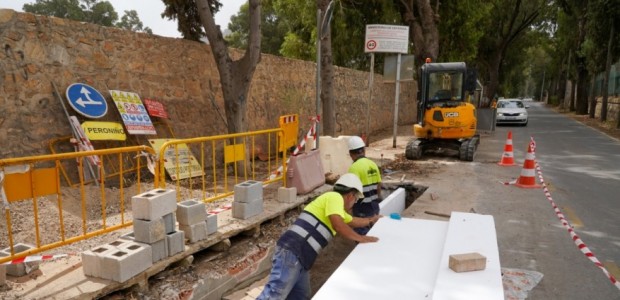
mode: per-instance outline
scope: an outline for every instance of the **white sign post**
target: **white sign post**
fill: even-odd
[[[401,54],[407,54],[409,41],[409,26],[370,24],[366,26],[365,44],[364,48],[366,53],[371,53],[371,67],[369,83],[370,87],[370,96],[368,101],[367,122],[367,135],[369,129],[370,107],[370,103],[372,99],[372,86],[374,74],[374,52],[381,52],[398,53],[395,93],[394,121],[393,130],[393,148],[396,148],[397,125],[400,87],[399,78],[400,80],[400,72]]]

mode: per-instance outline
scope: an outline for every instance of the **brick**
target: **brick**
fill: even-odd
[[[240,219],[247,219],[254,216],[259,215],[263,210],[263,201],[263,200],[246,203],[233,201],[232,206],[232,217]]]
[[[258,201],[263,199],[263,187],[262,182],[258,181],[254,181],[250,180],[251,181],[246,181],[238,184],[234,186],[234,202],[247,203]]]
[[[207,238],[207,226],[206,222],[201,222],[201,223],[190,225],[181,225],[180,224],[179,229],[185,232],[185,237],[190,240],[189,241],[190,243],[194,243]]]
[[[138,219],[134,219],[133,222],[134,236],[136,241],[145,243],[150,244],[160,241],[165,238],[166,233],[165,230],[165,224],[164,220],[161,216],[160,218],[151,221]]]
[[[132,197],[131,204],[132,202],[132,211],[134,219],[151,220],[160,218],[167,214],[172,213],[176,211],[176,194],[174,190],[156,189],[149,191]]]
[[[101,271],[102,270],[103,258],[106,254],[108,254],[112,251],[117,251],[119,248],[107,245],[101,245],[85,251],[81,252],[82,266],[84,275],[93,277],[102,278]]]
[[[150,244],[152,252],[152,262],[154,263],[163,259],[169,256],[168,247],[168,243],[167,236],[161,240]]]
[[[178,253],[185,251],[185,238],[184,231],[175,231],[177,232],[167,234],[166,239],[167,240],[168,254],[170,256],[172,256]]]
[[[486,267],[486,257],[478,253],[466,253],[464,254],[455,254],[449,256],[449,268],[456,272],[466,272],[480,270],[484,270]]]
[[[165,227],[165,233],[167,234],[172,233],[176,231],[176,216],[174,213],[170,213],[163,216],[164,223]]]
[[[30,262],[18,264],[14,264],[6,265],[6,275],[17,277],[23,276],[32,272],[39,269],[39,262]],[[34,246],[28,244],[18,243],[13,245],[13,250],[16,255],[17,254],[34,248]],[[0,257],[11,256],[11,251],[10,246],[0,251]]]
[[[278,201],[284,203],[292,203],[296,201],[297,191],[295,187],[285,188],[287,187],[280,187],[278,190]]]
[[[181,202],[177,204],[177,209],[176,214],[179,224],[186,225],[186,226],[200,223],[205,221],[207,216],[206,206],[203,202],[194,200],[187,200]]]
[[[207,217],[206,221],[205,221],[207,225],[207,235],[213,234],[213,233],[217,232],[218,227],[217,220],[217,214],[208,214]]]
[[[111,251],[103,256],[102,272],[101,273],[103,278],[119,282],[124,282],[142,272],[152,266],[152,251],[150,246],[145,244],[126,241],[126,243],[114,251]]]

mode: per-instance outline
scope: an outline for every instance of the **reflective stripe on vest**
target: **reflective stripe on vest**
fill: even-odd
[[[376,200],[379,200],[379,197],[377,191],[378,184],[372,184],[363,187],[364,198],[362,202],[363,203],[369,203]]]
[[[312,215],[306,212],[302,212],[298,218],[295,222],[289,229],[291,231],[297,234],[309,244],[317,254],[323,249],[332,238],[331,231],[322,223]],[[315,230],[311,231],[306,230],[302,225],[301,222],[304,222],[311,226]],[[314,235],[319,235],[324,239],[320,239],[319,236],[312,236]],[[321,244],[320,240],[324,240],[325,242]]]

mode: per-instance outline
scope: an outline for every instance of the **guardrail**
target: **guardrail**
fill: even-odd
[[[144,167],[148,165],[144,154],[155,155],[153,149],[146,146],[129,147],[5,159],[0,159],[0,184],[4,213],[0,217],[0,248],[5,249],[0,263],[53,249],[133,225],[127,216],[126,206],[131,197],[157,185],[156,179]],[[66,176],[66,168],[76,169],[79,184],[61,188],[61,176]],[[89,166],[95,169],[96,178],[87,178],[91,173],[84,171],[94,155],[98,157],[101,164]],[[116,177],[106,177],[104,167],[109,161],[116,161],[115,169]],[[34,244],[32,248],[16,253],[15,248],[16,243]],[[56,222],[46,222],[47,228],[41,228],[41,217],[48,219],[56,218]],[[130,172],[125,164],[128,160],[132,162]],[[97,185],[86,185],[89,180],[97,183]],[[46,212],[45,216],[40,215],[41,211]],[[44,229],[47,234],[40,234]],[[57,232],[56,236],[48,233]]]
[[[281,175],[269,178],[282,165],[286,171],[286,151],[279,151],[279,147],[283,133],[282,128],[233,134],[166,141],[160,147],[158,153],[158,160],[159,172],[157,176],[160,188],[165,188],[166,180],[166,171],[176,187],[177,198],[198,198],[205,202],[210,202],[227,197],[233,194],[234,185],[242,181],[252,180],[261,181],[265,184],[278,181],[282,181],[283,186],[286,185],[286,177]],[[187,155],[190,148],[192,153],[198,153],[198,159]],[[200,195],[194,195],[195,187],[200,190]],[[182,195],[182,190],[188,191]]]

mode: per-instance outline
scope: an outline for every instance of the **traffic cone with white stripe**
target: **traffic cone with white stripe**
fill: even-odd
[[[536,184],[535,171],[535,157],[534,153],[532,149],[532,145],[531,142],[528,146],[528,150],[521,173],[520,177],[516,181],[515,185],[522,188],[540,188],[541,185]]]
[[[498,165],[503,166],[516,166],[514,159],[512,140],[512,134],[509,130],[506,142],[504,147],[504,151],[501,159],[498,163]]]

